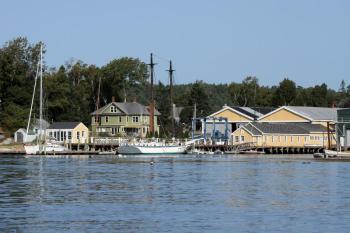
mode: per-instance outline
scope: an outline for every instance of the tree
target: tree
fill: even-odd
[[[30,44],[26,38],[20,37],[6,43],[3,48],[0,49],[0,89],[0,123],[5,130],[12,132],[21,127],[25,127],[29,111],[33,85],[37,65],[39,58],[40,46],[40,42],[36,44]]]
[[[273,99],[274,105],[278,106],[283,105],[288,105],[292,103],[292,102],[296,97],[296,86],[295,82],[286,78],[284,80],[279,83],[279,87],[276,90],[275,95]]]

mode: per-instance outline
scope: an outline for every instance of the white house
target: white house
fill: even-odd
[[[35,120],[33,124],[31,126],[29,132],[28,130],[28,134],[26,133],[26,129],[22,128],[18,129],[14,134],[14,141],[17,143],[24,143],[31,142],[36,139],[39,134],[40,122],[39,120]],[[51,125],[47,122],[48,121],[43,120],[42,121],[42,129],[45,130]]]

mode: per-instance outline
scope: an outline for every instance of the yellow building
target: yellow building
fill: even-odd
[[[319,124],[327,126],[327,121],[331,126],[335,124],[337,117],[337,108],[314,107],[296,106],[283,106],[276,109],[256,119],[260,122],[271,122],[269,123],[278,122],[285,122],[283,123],[292,122],[307,122],[315,124]]]
[[[250,143],[254,143],[258,147],[309,147],[326,148],[328,145],[328,135],[327,128],[321,124],[303,123],[305,122],[293,123],[278,123],[256,122],[251,122],[241,127],[231,134],[231,139],[233,144]],[[330,133],[330,144],[335,146],[335,141],[333,133]]]
[[[213,128],[213,121],[209,118],[226,118],[228,122],[228,128],[229,132],[233,132],[242,125],[252,122],[263,116],[268,113],[274,110],[276,108],[254,107],[249,107],[229,106],[225,105],[222,109],[208,116],[209,120],[206,121],[207,132],[211,132]],[[224,128],[224,121],[220,122],[215,121],[216,129],[223,132]],[[222,125],[220,128],[220,124]]]
[[[79,122],[55,122],[50,125],[50,126],[46,131],[48,136],[60,142],[67,143],[87,143],[89,138],[89,131],[88,129],[83,123]]]

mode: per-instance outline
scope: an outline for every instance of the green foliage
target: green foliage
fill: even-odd
[[[136,58],[122,57],[111,61],[107,64],[101,67],[87,64],[81,61],[72,61],[56,69],[44,70],[44,77],[46,110],[48,121],[81,121],[90,126],[90,113],[94,111],[97,105],[101,107],[111,101],[112,96],[115,96],[117,101],[131,101],[135,99],[142,104],[149,105],[150,90],[148,82],[149,74],[145,63]],[[258,78],[249,76],[239,82],[234,82],[227,84],[210,84],[199,81],[192,83],[175,85],[173,89],[175,103],[177,107],[185,107],[181,113],[181,123],[177,125],[176,134],[179,138],[188,136],[188,130],[193,113],[195,103],[197,108],[197,117],[206,116],[222,108],[223,104],[241,106],[270,106],[275,107],[283,105],[317,106],[328,107],[335,105],[342,107],[350,107],[350,85],[343,80],[338,91],[328,88],[326,84],[317,85],[306,88],[297,85],[292,80],[286,79],[282,80],[277,87],[260,86]],[[6,43],[0,50],[0,126],[9,132],[13,132],[19,128],[26,126],[40,49],[40,43],[32,44],[25,38],[20,37]],[[155,93],[156,107],[161,113],[159,120],[161,124],[160,136],[165,137],[169,136],[171,131],[169,87],[160,82],[154,87]],[[34,115],[38,116],[38,94],[36,94]],[[101,80],[100,102],[97,103],[99,80]],[[155,135],[147,135],[151,137]]]

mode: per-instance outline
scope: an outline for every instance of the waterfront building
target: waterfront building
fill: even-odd
[[[350,146],[350,108],[346,108],[342,109],[338,109],[337,114],[337,121],[336,126],[337,138],[340,143],[338,146],[338,149],[342,149],[340,148],[341,146],[343,150],[348,150]]]
[[[296,122],[294,123],[303,122],[308,122],[314,124],[320,124],[327,127],[327,122],[332,128],[337,120],[337,108],[314,107],[298,106],[282,106],[268,113],[261,116],[256,120],[259,122],[268,122],[272,123],[277,122],[284,122],[282,123],[291,122]]]
[[[148,107],[136,102],[118,102],[112,101],[112,102],[100,108],[91,114],[92,115],[91,124],[92,128],[92,132],[96,132],[100,136],[104,135],[109,136],[124,136],[141,137],[145,137],[149,131],[150,127],[150,112]],[[154,121],[154,126],[155,132],[159,134],[159,127],[158,118],[160,114],[155,108]]]
[[[50,125],[50,126],[46,131],[47,136],[51,138],[53,138],[57,141],[65,143],[87,143],[89,138],[89,129],[81,122],[55,122]]]
[[[39,119],[35,119],[29,128],[28,133],[27,135],[27,131],[25,128],[21,128],[17,130],[14,134],[14,141],[17,143],[26,143],[34,141],[37,137],[39,135],[40,123]],[[43,119],[42,122],[42,130],[46,130],[50,125],[47,121]]]
[[[245,125],[241,125],[237,130],[232,133],[231,138],[232,144],[253,143],[258,147],[283,147],[298,148],[307,147],[328,148],[328,128],[321,124],[315,124],[308,122],[283,122],[285,123],[277,122],[251,122]],[[336,143],[333,130],[329,134],[330,145],[334,146]]]
[[[249,107],[229,106],[225,105],[218,111],[208,116],[206,121],[202,120],[202,132],[206,127],[207,137],[211,135],[214,129],[214,120],[210,118],[220,119],[221,118],[226,118],[228,125],[228,132],[231,133],[233,132],[242,125],[244,125],[250,122],[256,121],[260,117],[276,109],[275,108],[267,107]],[[224,134],[225,128],[225,121],[221,120],[215,120],[215,131],[220,132],[218,133]],[[203,126],[205,122],[205,127]]]

